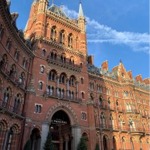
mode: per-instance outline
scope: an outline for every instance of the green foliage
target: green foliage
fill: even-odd
[[[99,148],[99,144],[97,142],[95,149],[96,150],[101,150]]]
[[[81,137],[80,142],[79,142],[77,150],[87,150],[87,144],[86,143],[87,139],[85,137]]]
[[[29,139],[26,143],[24,147],[24,150],[31,150],[31,139]]]
[[[44,146],[44,150],[54,150],[54,146],[52,142],[52,137],[50,132],[49,132],[45,143]]]

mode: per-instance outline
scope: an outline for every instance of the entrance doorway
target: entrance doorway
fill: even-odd
[[[50,129],[50,130],[52,137],[52,141],[54,145],[54,149],[57,150],[70,150],[72,149],[71,146],[72,139],[71,128],[70,120],[67,114],[62,110],[60,110],[56,112],[53,116],[51,120]]]

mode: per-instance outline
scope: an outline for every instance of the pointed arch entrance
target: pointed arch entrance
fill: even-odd
[[[58,110],[58,111],[54,113],[51,119],[50,130],[52,138],[52,141],[55,148],[53,149],[58,150],[71,150],[72,144],[71,146],[72,140],[72,132],[70,119],[66,112],[62,110]]]

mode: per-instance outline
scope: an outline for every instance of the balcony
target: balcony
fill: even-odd
[[[76,97],[77,96],[72,97],[70,96],[57,94],[55,93],[51,93],[45,92],[44,96],[47,97],[53,98],[61,100],[66,101],[77,103],[81,103],[83,101],[81,99]]]
[[[23,81],[21,83],[19,79],[20,78],[14,77],[16,76],[12,73],[9,72],[11,71],[8,71],[6,67],[2,66],[0,67],[0,71],[7,80],[11,81],[14,85],[19,87],[23,90],[25,90],[25,85]]]
[[[21,112],[20,108],[21,107],[17,108],[11,105],[7,102],[5,102],[2,100],[0,100],[0,112],[5,113],[7,113],[13,116],[15,116],[23,118],[22,114],[22,110]]]
[[[55,58],[50,58],[50,55],[47,59],[48,64],[53,64],[58,66],[63,67],[70,70],[78,72],[81,72],[81,66],[73,63],[70,63],[70,60],[66,58],[65,61],[62,61],[62,59],[60,59],[60,57],[56,56],[59,58],[54,59]]]

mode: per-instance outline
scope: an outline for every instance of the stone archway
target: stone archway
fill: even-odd
[[[52,137],[52,141],[54,145],[55,148],[53,149],[58,150],[71,150],[72,137],[71,126],[69,117],[66,112],[62,111],[64,110],[60,110],[56,112],[55,112],[53,116],[52,117],[50,126],[50,130]]]
[[[53,136],[53,140],[52,138],[53,143],[59,143],[54,145],[56,145],[56,150],[76,150],[81,136],[81,129],[79,125],[78,124],[78,120],[77,116],[75,112],[69,104],[65,103],[57,103],[57,104],[51,107],[48,112],[46,117],[46,121],[42,123],[42,133],[41,135],[42,139],[41,144],[41,148],[42,150],[46,140],[48,132],[54,130],[52,131],[60,130],[60,132],[55,132],[55,136],[53,131]],[[66,131],[64,135],[63,131]],[[61,147],[60,145],[61,142]],[[67,131],[66,129],[67,127]]]

